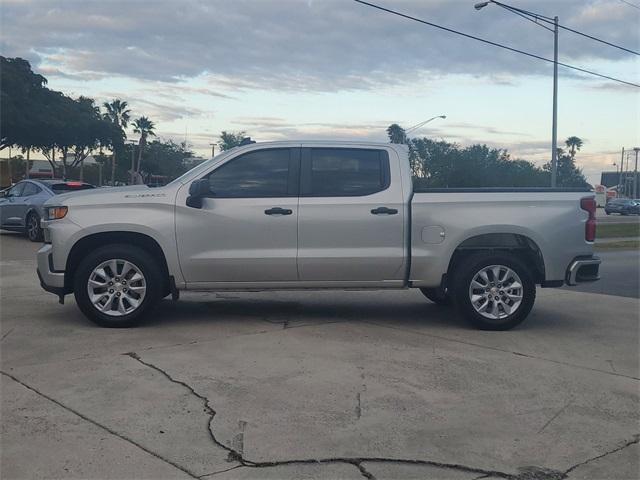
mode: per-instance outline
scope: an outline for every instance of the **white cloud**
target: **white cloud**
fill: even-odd
[[[547,65],[344,0],[305,1],[301,0],[229,1],[186,0],[182,2],[129,0],[92,1],[68,0],[32,1],[3,3],[3,55],[22,56],[38,64],[43,62],[56,73],[67,75],[114,75],[173,82],[204,75],[237,87],[305,91],[326,91],[361,89],[413,81],[419,78],[455,73],[488,76],[509,83],[516,76],[546,72]],[[551,51],[552,39],[548,32],[495,6],[476,13],[472,1],[401,1],[377,0],[383,4],[407,13],[548,57]],[[620,2],[609,0],[589,0],[538,1],[528,0],[517,4],[548,15],[559,14],[562,22],[636,49],[640,38],[637,22],[640,16]],[[616,60],[628,57],[624,53],[562,31],[561,52],[563,61],[586,62],[592,59]]]

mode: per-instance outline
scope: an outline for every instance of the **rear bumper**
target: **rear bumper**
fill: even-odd
[[[42,288],[51,293],[61,296],[65,294],[65,271],[57,271],[53,269],[53,264],[51,255],[52,247],[50,244],[46,244],[37,252],[37,272],[40,282]]]
[[[601,259],[594,256],[588,257],[578,257],[570,263],[567,269],[565,280],[567,285],[572,286],[578,285],[580,283],[594,282],[600,279],[599,274],[599,267],[601,263]]]

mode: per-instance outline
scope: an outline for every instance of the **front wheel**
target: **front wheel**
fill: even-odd
[[[29,240],[33,242],[39,242],[43,240],[43,232],[40,226],[40,218],[38,214],[32,211],[28,216],[26,220],[26,233]]]
[[[115,244],[101,247],[86,256],[76,270],[74,281],[74,293],[78,306],[85,315],[99,325],[106,327],[130,327],[139,322],[161,299],[164,285],[162,273],[157,261],[145,251],[134,246]]]
[[[507,253],[503,254],[481,253],[468,258],[456,271],[454,275],[454,299],[459,312],[477,328],[484,330],[508,330],[523,322],[530,312],[535,301],[536,289],[533,277],[530,271],[518,257]]]

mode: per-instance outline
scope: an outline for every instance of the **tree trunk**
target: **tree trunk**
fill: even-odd
[[[61,149],[62,157],[62,176],[63,180],[67,180],[67,157],[68,149],[69,148],[65,147]]]
[[[144,137],[142,137],[139,143],[138,162],[137,161],[136,173],[140,173],[141,161],[142,153],[145,143],[146,143]]]
[[[83,173],[84,160],[81,160],[80,163],[79,180],[82,181],[83,181]]]
[[[111,164],[111,185],[115,187],[115,177],[116,157],[116,152],[115,147],[112,153]]]
[[[27,149],[26,155],[27,153],[26,164],[26,178],[29,179],[30,163],[30,152],[31,148],[29,146]]]

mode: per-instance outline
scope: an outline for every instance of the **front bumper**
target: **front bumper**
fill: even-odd
[[[570,263],[567,269],[565,281],[567,285],[572,286],[578,285],[580,283],[594,282],[600,279],[599,274],[599,267],[601,263],[601,259],[594,256],[588,257],[578,257]]]
[[[37,253],[37,272],[41,286],[44,290],[57,295],[62,298],[65,293],[65,272],[54,270],[51,254],[52,254],[52,244],[45,244]]]

